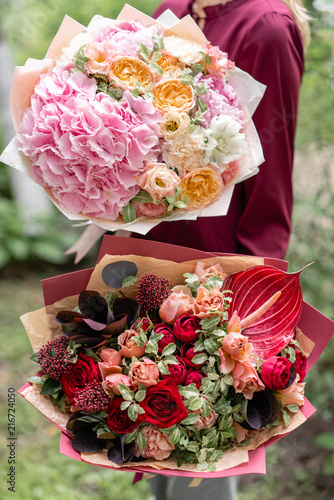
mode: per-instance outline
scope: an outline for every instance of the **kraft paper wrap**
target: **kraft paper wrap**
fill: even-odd
[[[125,289],[126,296],[135,296],[137,287],[141,277],[146,273],[153,272],[159,276],[170,279],[175,286],[184,282],[183,274],[187,272],[192,273],[198,260],[192,260],[180,263],[172,261],[134,255],[105,255],[96,266],[87,285],[87,289],[99,291],[103,295],[107,294],[111,289],[104,284],[101,275],[105,265],[122,260],[133,261],[138,269],[137,284]],[[78,295],[74,295],[60,300],[49,306],[26,314],[21,318],[27,332],[34,351],[38,351],[42,345],[62,334],[61,326],[55,321],[55,315],[62,310],[71,310],[77,305]],[[224,471],[248,462],[250,452],[271,439],[289,433],[303,423],[315,409],[311,409],[304,415],[302,411],[291,415],[289,426],[285,428],[282,423],[278,426],[272,429],[253,433],[253,439],[249,445],[225,452],[223,459],[217,463],[217,472]],[[40,387],[33,385],[23,388],[21,395],[58,427],[66,432],[66,425],[71,413],[63,413],[59,408],[54,406],[49,398],[39,393]],[[263,259],[259,257],[243,256],[222,256],[202,259],[206,267],[219,263],[227,274],[263,264]],[[81,460],[96,465],[118,469],[134,470],[141,467],[140,463],[130,463],[120,466],[110,461],[107,457],[107,450],[95,453],[81,453]],[[149,467],[155,470],[170,470],[190,472],[197,475],[196,464],[183,464],[179,469],[175,460],[169,459],[162,461],[155,461],[151,459],[142,463],[143,467]],[[312,349],[313,342],[306,338],[299,328],[297,337],[309,353]]]

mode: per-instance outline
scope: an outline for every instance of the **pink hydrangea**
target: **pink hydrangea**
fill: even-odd
[[[96,93],[96,81],[78,71],[71,74],[69,70],[57,66],[41,77],[31,101],[31,107],[26,111],[19,129],[18,136],[21,151],[33,162],[31,174],[34,180],[43,186],[61,209],[88,217],[115,220],[121,210],[139,190],[135,177],[145,172],[145,159],[154,157],[159,143],[160,131],[158,123],[162,117],[154,107],[151,100],[133,97],[130,92],[125,92],[122,101],[117,102],[104,93]]]
[[[206,76],[199,79],[199,83],[205,83],[209,88],[208,92],[201,95],[201,99],[204,101],[208,108],[204,116],[204,121],[200,124],[205,128],[209,128],[213,117],[223,115],[229,115],[243,126],[244,126],[244,114],[241,108],[239,97],[233,87],[222,79],[215,76]]]

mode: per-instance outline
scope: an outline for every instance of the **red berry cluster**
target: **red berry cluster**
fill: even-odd
[[[138,287],[136,299],[141,304],[140,313],[141,316],[149,315],[149,317],[153,316],[154,311],[160,307],[162,303],[166,300],[170,293],[170,289],[173,285],[168,279],[159,277],[155,274],[149,273],[143,276]]]
[[[49,342],[41,348],[37,356],[37,360],[41,367],[41,372],[48,375],[55,380],[60,380],[63,373],[67,372],[70,368],[71,354],[67,350],[67,348],[69,341],[66,337],[62,337]]]
[[[82,389],[78,391],[75,395],[73,399],[74,406],[80,410],[90,413],[97,413],[102,410],[107,408],[107,407],[111,401],[111,398],[104,391],[100,382],[92,382]]]

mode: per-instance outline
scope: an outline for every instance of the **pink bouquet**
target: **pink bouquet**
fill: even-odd
[[[130,240],[111,237],[111,245],[120,255],[103,254],[109,246],[110,236],[101,251],[101,258],[95,269],[50,279],[43,283],[47,308],[26,315],[22,318],[36,354],[32,358],[39,363],[39,371],[21,391],[22,395],[65,432],[74,450],[65,452],[89,463],[128,470],[151,470],[183,475],[219,476],[249,472],[257,461],[251,453],[259,452],[271,442],[302,424],[313,411],[304,396],[304,376],[333,334],[333,323],[303,303],[299,272],[290,274],[278,268],[285,263],[244,256],[216,256],[178,247],[180,263],[161,259],[173,246],[146,242],[145,251],[158,257],[142,257],[140,248]],[[314,324],[321,326],[321,339],[314,330]],[[135,246],[134,254],[128,255],[129,247]]]
[[[50,48],[45,60],[38,63],[29,61],[24,68],[17,68],[13,81],[11,105],[17,136],[2,156],[3,161],[26,172],[36,183],[40,184],[56,206],[71,219],[88,220],[108,230],[131,226],[131,230],[145,232],[162,220],[195,218],[199,215],[222,215],[226,212],[234,184],[256,173],[263,158],[251,117],[264,89],[248,75],[237,69],[227,55],[208,43],[194,22],[183,20],[171,29],[127,6],[116,21],[95,15],[86,30],[70,19],[65,20]],[[143,230],[140,221],[150,222]]]

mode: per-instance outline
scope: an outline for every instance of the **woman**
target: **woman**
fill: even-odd
[[[143,237],[209,251],[250,254],[283,258],[286,252],[291,231],[293,147],[297,115],[299,90],[304,69],[304,54],[310,37],[307,14],[300,0],[191,0],[165,0],[155,12],[155,18],[169,8],[180,18],[188,14],[193,16],[210,42],[226,52],[239,68],[251,74],[254,78],[268,87],[253,119],[262,143],[265,159],[258,174],[235,187],[228,214],[224,217],[200,218],[195,221],[163,222]],[[184,500],[208,498],[212,500],[233,500],[237,498],[235,478],[205,479],[195,488],[190,487],[191,479],[157,475],[150,481],[156,500],[169,500],[180,497]]]
[[[196,248],[207,251],[250,254],[283,258],[287,249],[291,230],[293,146],[297,115],[299,90],[304,69],[304,54],[309,38],[308,18],[300,0],[191,0],[165,0],[154,13],[157,18],[166,8],[170,9],[180,18],[190,13],[197,21],[209,41],[227,53],[239,68],[251,74],[254,78],[268,86],[265,94],[253,117],[263,147],[265,162],[261,166],[258,174],[235,187],[228,214],[224,217],[200,218],[195,221],[163,222],[149,232],[144,238]]]

